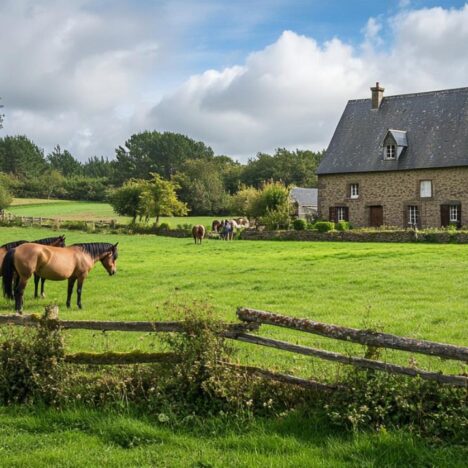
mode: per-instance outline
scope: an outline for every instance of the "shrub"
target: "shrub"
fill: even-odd
[[[267,209],[266,215],[262,216],[260,220],[262,224],[266,226],[268,230],[288,229],[290,220],[289,210],[288,206],[284,206],[274,210]]]
[[[260,190],[258,190],[256,196],[251,196],[247,213],[248,217],[260,218],[266,216],[270,213],[275,211],[282,212],[290,211],[289,190],[282,182],[270,182],[263,185]]]
[[[169,231],[171,229],[169,224],[164,222],[159,225],[159,230],[162,231]]]
[[[347,221],[338,221],[340,222],[336,223],[335,228],[337,231],[346,231],[350,229],[350,223]]]
[[[2,211],[8,207],[9,207],[12,201],[12,197],[7,188],[1,185],[0,186],[0,211]]]
[[[295,231],[305,230],[307,226],[307,222],[303,219],[297,219],[293,221],[293,226]]]
[[[179,224],[177,225],[177,229],[182,230],[191,231],[193,226],[192,224],[188,223],[182,223],[184,224]]]
[[[347,378],[343,387],[332,395],[325,407],[328,416],[337,425],[351,428],[356,430],[369,428],[380,429],[387,427],[407,427],[422,435],[429,436],[437,440],[448,439],[454,442],[466,443],[466,423],[468,415],[468,408],[466,404],[466,389],[446,386],[415,378],[409,378],[371,371],[353,371]]]
[[[335,228],[335,224],[333,222],[325,221],[319,221],[315,223],[315,228],[320,232],[328,232],[334,229]]]
[[[27,328],[22,330],[3,327],[0,331],[0,402],[7,404],[22,403],[40,401],[47,404],[57,403],[61,395],[61,385],[63,381],[63,364],[64,353],[62,337],[59,328],[52,322],[46,322],[41,318],[36,329]]]

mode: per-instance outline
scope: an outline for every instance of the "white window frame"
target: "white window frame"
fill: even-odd
[[[354,183],[350,184],[350,197],[351,199],[355,199],[359,198],[359,184],[357,183]]]
[[[432,196],[433,189],[432,188],[432,181],[430,180],[421,180],[420,183],[420,198],[431,198]]]
[[[419,209],[417,205],[411,205],[407,207],[408,211],[408,224],[412,226],[418,226],[419,222]]]
[[[337,207],[336,210],[336,218],[338,222],[342,221],[346,221],[345,218],[345,208],[343,207]]]
[[[449,205],[449,222],[452,223],[458,223],[459,221],[459,206],[457,205]]]
[[[396,158],[396,145],[392,144],[388,144],[385,148],[385,159],[390,160],[395,160]]]

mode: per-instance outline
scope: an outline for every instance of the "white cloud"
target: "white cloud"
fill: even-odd
[[[458,10],[448,10],[437,8],[405,12],[387,20],[384,27],[391,28],[393,43],[385,48],[378,35],[383,25],[372,17],[366,25],[362,46],[355,48],[336,38],[320,46],[314,39],[287,31],[273,44],[260,51],[251,54],[243,65],[219,71],[212,70],[192,77],[172,94],[163,98],[150,112],[150,126],[182,132],[212,144],[215,151],[243,157],[254,155],[258,151],[271,151],[276,147],[305,147],[320,149],[327,146],[340,115],[348,99],[371,97],[369,87],[378,80],[386,87],[387,93],[394,94],[463,86],[467,86],[468,64],[468,5]]]
[[[251,53],[243,63],[221,70],[208,70],[181,81],[181,73],[193,56],[220,53],[198,48],[196,26],[221,11],[217,2],[205,2],[200,9],[184,1],[137,4],[123,0],[113,0],[111,10],[108,2],[85,0],[4,0],[0,5],[0,93],[6,116],[4,134],[24,133],[49,151],[57,142],[83,159],[94,154],[112,156],[113,150],[134,132],[146,129],[178,131],[212,145],[216,152],[243,158],[281,146],[319,149],[326,147],[348,99],[369,97],[369,87],[378,80],[386,87],[386,95],[468,85],[468,5],[459,9],[439,8],[412,10],[409,2],[400,2],[402,9],[393,17],[370,18],[362,31],[362,43],[353,47],[337,37],[320,44],[313,38],[286,31],[268,47]],[[254,26],[261,17],[259,9],[250,20]],[[246,26],[240,17],[236,24],[241,33]],[[234,9],[228,13],[234,15],[240,12]]]

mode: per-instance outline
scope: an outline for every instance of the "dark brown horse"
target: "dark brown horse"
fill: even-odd
[[[118,255],[117,244],[103,243],[91,243],[75,244],[71,246],[62,248],[30,243],[24,243],[15,248],[8,251],[3,261],[3,291],[6,298],[15,299],[15,309],[18,313],[22,313],[24,290],[30,277],[35,273],[41,278],[57,281],[68,279],[67,307],[69,307],[75,282],[77,282],[77,306],[82,309],[81,298],[83,283],[96,262],[100,261],[110,275],[114,275],[117,269],[116,262]],[[17,279],[13,288],[13,280],[16,272]]]
[[[194,225],[192,229],[192,235],[196,244],[197,244],[197,240],[201,245],[203,239],[205,235],[205,227],[202,225]]]
[[[222,222],[218,220],[213,220],[212,225],[212,232],[220,233],[219,232],[219,230],[222,224]]]
[[[62,236],[45,238],[33,241],[31,242],[39,244],[55,246],[60,247],[65,247],[65,237],[63,234]],[[29,243],[25,240],[20,240],[5,244],[0,247],[0,277],[2,274],[2,267],[4,258],[8,250],[15,248],[24,243]],[[35,277],[34,279],[35,283],[35,298],[39,297],[38,296],[38,291],[39,277]],[[45,279],[42,279],[41,286],[41,296],[44,297],[44,287]]]

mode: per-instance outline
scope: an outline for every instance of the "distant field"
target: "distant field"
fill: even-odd
[[[8,211],[18,216],[28,216],[54,218],[65,220],[79,220],[100,221],[116,220],[121,223],[129,223],[131,218],[117,215],[109,204],[96,202],[58,200],[30,199],[15,198]],[[167,222],[173,228],[180,224],[202,224],[209,227],[214,217],[162,217],[159,222]]]

